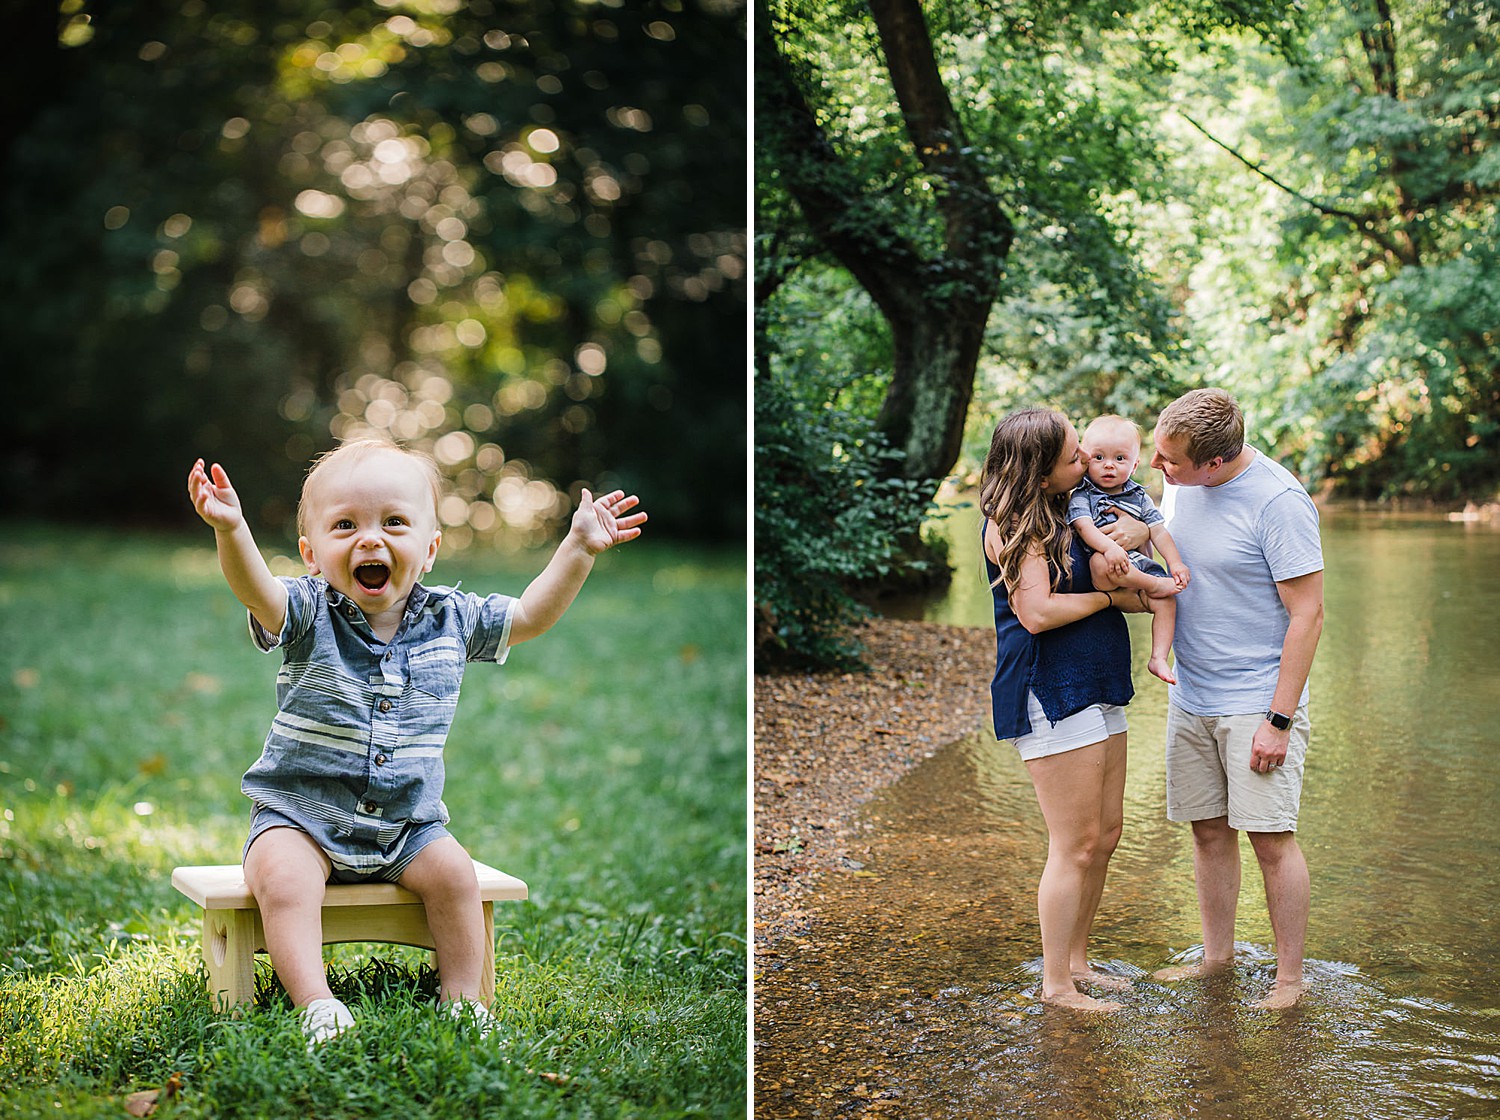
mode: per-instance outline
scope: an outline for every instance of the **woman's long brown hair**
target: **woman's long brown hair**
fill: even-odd
[[[994,522],[1001,532],[997,560],[1000,574],[995,584],[1003,583],[1011,593],[1018,586],[1023,559],[1039,544],[1051,570],[1051,587],[1055,592],[1071,571],[1070,552],[1072,533],[1066,517],[1068,493],[1051,494],[1042,489],[1043,479],[1055,467],[1065,445],[1068,422],[1061,414],[1049,409],[1022,409],[1007,416],[998,423],[982,470],[980,504],[985,520]]]

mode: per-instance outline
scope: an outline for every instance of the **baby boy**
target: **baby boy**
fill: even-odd
[[[1142,486],[1131,478],[1140,458],[1140,433],[1135,424],[1119,415],[1105,415],[1091,422],[1080,441],[1087,463],[1087,475],[1071,494],[1068,510],[1069,523],[1093,552],[1089,569],[1096,589],[1131,588],[1145,592],[1152,617],[1152,639],[1148,670],[1166,683],[1176,683],[1167,661],[1175,630],[1175,594],[1188,585],[1190,575],[1157,507]],[[1147,525],[1151,544],[1167,563],[1167,569],[1141,552],[1128,552],[1100,530],[1117,518],[1114,510],[1123,510]]]
[[[445,827],[443,751],[466,661],[504,662],[510,646],[538,637],[556,623],[577,595],[600,552],[640,535],[645,512],[629,513],[639,501],[618,491],[596,499],[585,489],[566,536],[549,562],[518,598],[476,595],[417,582],[433,565],[442,538],[437,513],[442,481],[432,460],[386,439],[348,441],[316,461],[305,478],[298,513],[299,548],[308,576],[275,578],[255,545],[238,497],[224,468],[197,460],[187,479],[195,510],[215,532],[220,566],[231,589],[248,610],[252,638],[263,651],[282,648],[284,661],[277,678],[278,709],[260,757],[244,776],[243,789],[255,806],[243,859],[245,877],[261,912],[271,962],[301,1016],[311,1046],[354,1025],[351,1012],[329,989],[322,963],[321,907],[327,882],[394,881],[421,896],[436,946],[442,1007],[475,1020],[484,1034],[497,1024],[479,1000],[484,926],[473,862]]]

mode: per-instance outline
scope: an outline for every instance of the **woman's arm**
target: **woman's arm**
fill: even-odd
[[[1047,561],[1039,548],[1028,553],[1022,563],[1017,587],[1008,589],[1011,609],[1026,630],[1034,634],[1059,627],[1124,603],[1123,597],[1118,605],[1114,593],[1103,591],[1061,593],[1052,591]],[[985,547],[992,560],[998,542],[992,534],[998,534],[998,528],[992,523],[986,527]],[[1127,591],[1128,600],[1138,601],[1135,591]]]

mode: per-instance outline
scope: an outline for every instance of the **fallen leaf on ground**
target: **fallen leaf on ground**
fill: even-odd
[[[161,1089],[143,1090],[129,1094],[125,1101],[125,1110],[130,1116],[143,1117],[154,1114],[162,1098],[169,1100],[177,1096],[182,1087],[182,1073],[173,1073]]]

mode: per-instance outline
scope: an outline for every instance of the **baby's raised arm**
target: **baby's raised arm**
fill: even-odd
[[[255,544],[239,500],[224,469],[218,464],[212,465],[212,477],[200,458],[188,474],[188,490],[194,507],[205,522],[214,529],[221,569],[232,591],[269,634],[280,634],[286,618],[287,594],[285,587],[273,576]]]
[[[1184,563],[1172,537],[1163,521],[1150,526],[1150,539],[1153,546],[1161,556],[1170,571],[1179,592],[1187,586],[1191,578],[1190,571]]]
[[[638,497],[617,491],[596,499],[585,488],[579,509],[575,512],[569,531],[545,569],[528,585],[513,609],[510,637],[512,645],[534,638],[552,627],[569,607],[591,571],[596,556],[609,548],[639,536],[647,516],[643,511],[621,517],[640,503]]]

